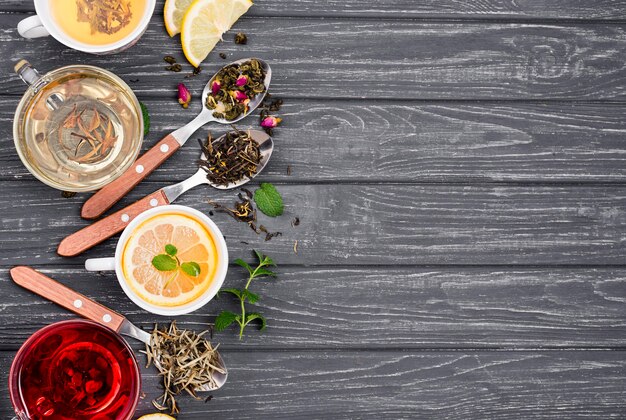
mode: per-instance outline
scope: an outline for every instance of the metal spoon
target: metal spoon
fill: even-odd
[[[265,72],[264,84],[265,88],[263,92],[255,96],[249,103],[249,111],[233,120],[217,118],[213,117],[213,110],[208,109],[205,105],[207,97],[211,92],[211,85],[217,73],[207,82],[202,94],[202,111],[189,123],[169,134],[144,154],[122,175],[90,197],[84,204],[81,210],[81,217],[90,219],[98,217],[111,207],[183,145],[197,129],[209,122],[216,122],[222,124],[232,124],[239,121],[252,113],[261,103],[265,97],[269,88],[272,72],[270,66],[263,60],[255,58],[253,59],[259,61]],[[247,58],[232,62],[226,66],[241,64],[254,58]]]
[[[21,286],[79,315],[92,320],[123,335],[134,338],[146,344],[150,344],[151,334],[134,325],[122,315],[89,298],[29,267],[22,266],[11,268],[10,273],[13,280]],[[218,367],[226,373],[214,371],[212,375],[216,386],[209,389],[208,384],[200,388],[196,388],[197,391],[213,391],[222,387],[227,380],[228,372],[221,356],[217,351]]]
[[[232,189],[246,184],[252,178],[244,178],[234,183],[224,186],[211,183],[207,178],[205,170],[200,168],[195,174],[183,181],[160,189],[132,204],[68,236],[61,241],[57,250],[59,255],[68,257],[77,255],[118,233],[124,229],[137,215],[150,208],[169,204],[190,189],[202,184],[206,184],[218,189]],[[253,177],[258,175],[266,166],[271,156],[273,149],[273,139],[263,131],[249,130],[249,134],[259,145],[261,157],[257,170]],[[225,135],[213,141],[216,142],[222,139]],[[201,159],[206,160],[206,156],[202,154]]]

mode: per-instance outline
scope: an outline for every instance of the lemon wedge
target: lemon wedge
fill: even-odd
[[[167,32],[172,37],[179,33],[180,33],[183,18],[185,13],[194,0],[166,0],[164,7],[164,21]]]
[[[161,413],[153,413],[155,414],[151,414],[145,415],[137,419],[138,420],[176,420],[175,418],[165,414]]]
[[[184,55],[193,66],[198,67],[220,40],[222,36],[253,4],[251,0],[195,0],[188,8],[183,17],[181,28],[181,42]]]

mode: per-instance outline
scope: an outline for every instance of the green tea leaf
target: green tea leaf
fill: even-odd
[[[257,189],[254,194],[254,200],[259,210],[268,216],[273,217],[280,216],[284,210],[284,206],[282,198],[280,194],[272,184],[268,183],[261,183],[260,188]]]
[[[266,328],[267,324],[265,317],[258,313],[247,313],[245,323],[246,325],[255,319],[260,321],[260,330],[264,330]]]
[[[233,261],[236,264],[247,269],[249,273],[252,273],[253,270],[252,269],[248,263],[241,259],[237,259]]]
[[[252,292],[247,289],[243,289],[242,292],[241,296],[244,298],[246,298],[249,302],[253,304],[257,302],[260,296]]]
[[[223,292],[232,294],[236,296],[240,299],[242,298],[242,291],[238,290],[240,289],[232,288],[222,288],[224,289],[220,289],[218,293],[222,293]]]
[[[149,133],[150,127],[150,117],[146,105],[141,102],[140,101],[140,105],[142,113],[144,126],[143,135],[145,136]]]
[[[188,275],[193,277],[197,277],[201,274],[201,269],[198,263],[194,262],[185,262],[181,264],[181,269]]]
[[[177,249],[174,245],[170,244],[166,244],[165,246],[165,250],[167,254],[171,256],[175,256],[177,253]]]
[[[177,269],[178,265],[176,260],[169,255],[165,254],[159,254],[152,259],[152,264],[157,270],[162,271],[172,271]]]
[[[222,311],[216,318],[214,322],[215,330],[219,332],[224,330],[234,322],[240,318],[240,316],[232,312],[228,311]]]

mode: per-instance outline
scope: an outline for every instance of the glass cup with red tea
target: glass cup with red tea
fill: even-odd
[[[133,351],[119,335],[110,329],[88,320],[71,320],[54,323],[35,332],[22,346],[13,360],[9,377],[9,389],[11,402],[19,419],[100,419],[131,419],[138,403],[141,384],[140,372]]]

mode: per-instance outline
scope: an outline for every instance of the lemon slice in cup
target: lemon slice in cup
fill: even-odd
[[[164,7],[164,21],[166,29],[171,38],[180,32],[183,19],[185,13],[194,0],[166,0]]]
[[[189,7],[184,15],[181,26],[181,42],[184,54],[187,59],[193,66],[198,67],[222,37],[223,33],[227,31],[253,4],[251,0],[195,0]]]

